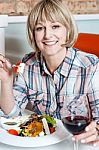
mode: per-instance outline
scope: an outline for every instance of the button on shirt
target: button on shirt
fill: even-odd
[[[38,114],[42,114],[44,113],[49,114],[56,118],[60,119],[65,116],[67,112],[66,107],[68,101],[72,102],[73,101],[75,100],[79,102],[86,98],[89,101],[92,114],[92,118],[95,119],[99,118],[99,59],[94,55],[90,54],[71,48],[67,50],[67,52],[65,57],[63,61],[54,73],[52,76],[47,68],[47,67],[43,57],[41,53],[38,54],[38,58],[35,53],[31,53],[27,55],[23,58],[23,62],[26,64],[25,67],[24,73],[23,75],[19,75],[17,80],[15,81],[13,90],[16,102],[16,111],[13,112],[18,114],[19,113],[23,111],[29,101],[30,105],[31,103],[31,109]]]

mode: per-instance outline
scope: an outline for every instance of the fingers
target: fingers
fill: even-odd
[[[0,68],[3,68],[3,64],[0,60]]]
[[[12,69],[11,64],[8,59],[7,59],[2,55],[0,53],[0,81],[1,79],[2,83],[5,83],[6,81],[6,83],[10,81],[9,78],[10,80],[10,76],[12,79],[13,74],[12,73]]]
[[[85,128],[85,132],[81,133],[83,134],[75,135],[73,138],[76,140],[80,140],[82,144],[83,143],[90,143],[94,141],[96,141],[98,133],[97,134],[96,126],[96,122],[92,122]]]
[[[12,66],[8,59],[6,59],[4,66],[4,67],[10,71],[11,69],[12,71]]]
[[[6,71],[10,70],[11,68],[11,64],[8,59],[4,57],[4,56],[0,54],[0,68],[2,68]]]
[[[92,144],[95,146],[99,146],[99,139],[95,140]]]
[[[96,128],[96,123],[97,122],[93,121],[85,128],[85,131],[91,131],[91,130]]]
[[[91,135],[81,140],[81,143],[89,143],[96,140],[97,136],[98,135],[95,134]]]
[[[6,61],[4,56],[0,54],[0,66],[2,69],[5,62]]]

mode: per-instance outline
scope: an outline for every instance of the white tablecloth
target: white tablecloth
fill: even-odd
[[[36,147],[31,148],[17,147],[4,144],[0,143],[0,150],[73,150],[73,143],[70,138],[69,139],[56,144],[48,146],[40,147],[38,147],[34,148]],[[99,146],[95,147],[91,145],[80,144],[79,142],[79,150],[99,150]]]
[[[30,148],[26,147],[21,147],[13,146],[5,144],[2,144],[5,142],[1,143],[3,142],[0,142],[0,150],[73,150],[73,141],[71,140],[71,136],[69,136],[66,140],[59,142],[59,143],[48,146],[36,147],[28,147]],[[79,141],[79,150],[99,150],[99,146],[95,147],[91,145],[83,144],[82,145]],[[25,113],[26,114],[30,114],[31,112],[26,110]]]

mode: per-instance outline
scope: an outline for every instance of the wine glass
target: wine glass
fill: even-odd
[[[89,105],[88,100],[88,99],[87,95],[85,95],[83,96],[77,97],[77,96],[73,98],[71,97],[67,97],[65,101],[65,107],[64,105],[65,109],[64,114],[62,120],[64,126],[68,131],[74,135],[80,134],[80,133],[84,132],[86,126],[89,125],[90,121],[91,123],[91,114]],[[74,141],[74,150],[78,150],[78,141]]]

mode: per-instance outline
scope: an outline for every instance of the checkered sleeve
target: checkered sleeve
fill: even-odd
[[[90,89],[89,87],[89,92],[88,92],[90,104],[91,108],[92,114],[93,119],[95,120],[99,119],[99,61],[98,63],[95,63],[97,64],[92,67],[92,73],[90,73],[90,78],[91,76],[90,80],[89,85]]]

